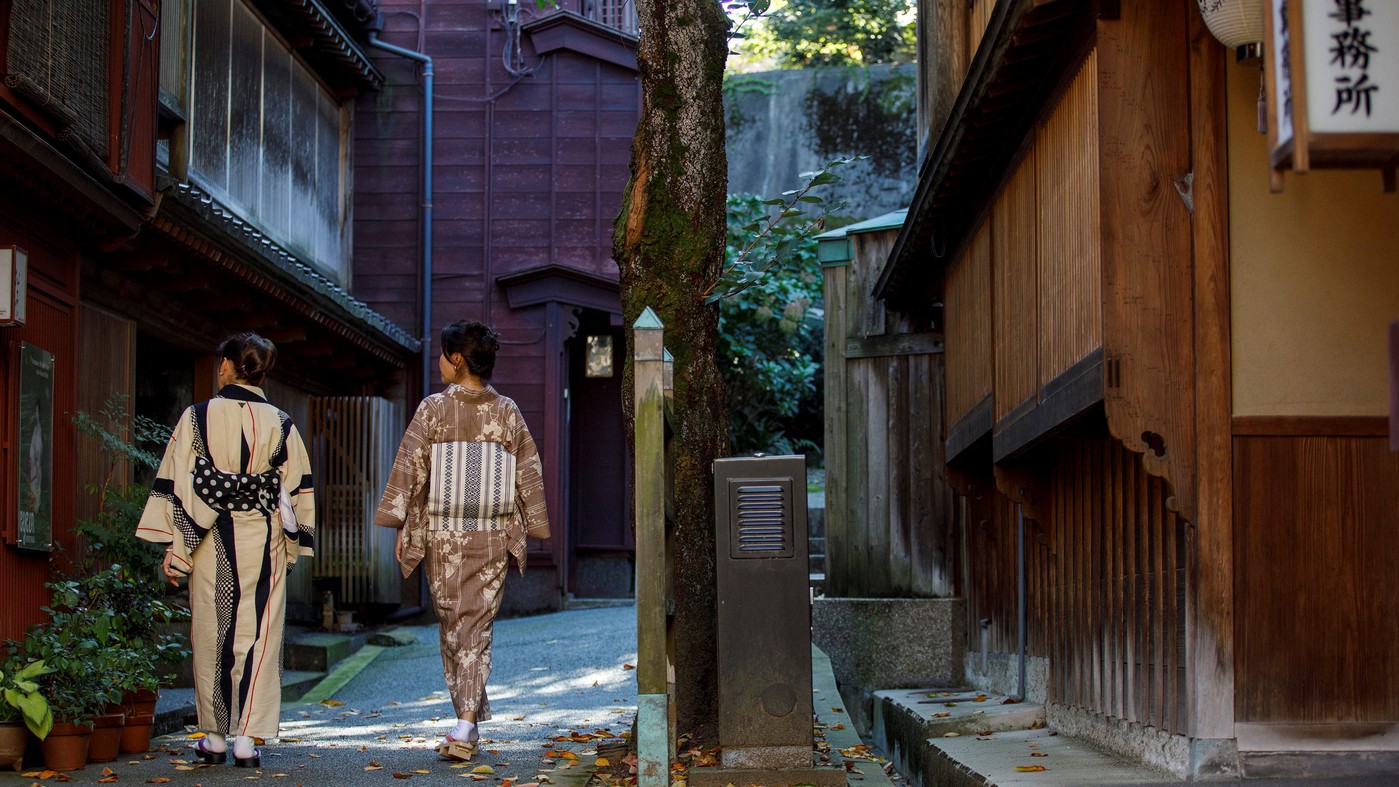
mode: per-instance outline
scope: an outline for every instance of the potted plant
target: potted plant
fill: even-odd
[[[53,719],[52,727],[42,742],[45,764],[52,770],[76,770],[86,765],[88,745],[92,730],[91,717],[100,714],[107,705],[120,700],[120,689],[104,676],[103,665],[112,643],[114,612],[109,608],[88,606],[82,581],[63,580],[45,584],[53,593],[52,605],[43,609],[49,614],[49,620],[30,626],[23,641],[7,641],[7,649],[23,660],[43,661],[48,671],[38,677],[39,690],[47,702]]]
[[[38,678],[50,671],[42,660],[22,662],[12,656],[0,666],[0,768],[22,769],[22,762],[27,743],[29,733],[42,740],[47,736],[53,723],[51,711],[39,688]]]

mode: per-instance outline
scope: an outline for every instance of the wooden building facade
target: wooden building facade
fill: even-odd
[[[626,597],[632,595],[634,543],[626,494],[627,463],[621,409],[621,367],[625,352],[617,269],[611,258],[612,226],[628,177],[629,143],[641,110],[631,3],[570,0],[554,4],[381,0],[382,41],[431,58],[433,71],[430,260],[430,297],[425,357],[434,360],[439,328],[458,319],[478,319],[500,331],[502,346],[492,384],[519,404],[542,454],[553,536],[547,544],[532,543],[529,572],[511,578],[504,604],[513,611],[557,608],[568,597]],[[423,325],[422,147],[419,141],[426,108],[419,64],[412,59],[375,51],[374,62],[387,78],[374,100],[360,102],[355,119],[356,138],[354,244],[360,260],[372,254],[376,264],[357,266],[352,292],[400,325]],[[428,384],[440,387],[434,365]]]
[[[1288,774],[1318,762],[1388,772],[1399,763],[1399,578],[1399,458],[1387,451],[1386,326],[1399,314],[1398,205],[1374,172],[1318,172],[1288,178],[1281,194],[1269,191],[1269,156],[1257,126],[1258,64],[1238,62],[1210,35],[1194,3],[1003,0],[963,4],[920,2],[923,149],[917,194],[871,293],[890,314],[942,307],[942,441],[955,502],[949,526],[965,559],[932,569],[957,572],[956,591],[966,598],[969,637],[968,678],[983,686],[1045,700],[1051,724],[1186,776]],[[1017,638],[1017,558],[1024,549],[1028,637]],[[1029,686],[1016,686],[1012,670],[974,667],[1023,655],[1031,664]]]
[[[24,325],[0,328],[0,388],[4,393],[5,482],[0,487],[0,572],[15,591],[0,604],[0,637],[16,637],[42,614],[49,570],[78,548],[75,523],[97,510],[86,484],[101,481],[107,469],[95,443],[79,436],[70,419],[79,410],[96,415],[111,394],[124,394],[128,410],[171,424],[186,405],[214,394],[217,343],[232,332],[253,329],[276,342],[280,358],[265,387],[272,402],[288,412],[315,451],[322,479],[369,472],[370,446],[398,438],[407,389],[404,373],[419,352],[418,340],[350,295],[353,138],[351,120],[356,94],[377,88],[383,77],[362,53],[355,3],[308,3],[277,0],[78,0],[62,3],[19,0],[0,7],[0,183],[0,248],[24,252],[29,272]],[[289,580],[292,606],[319,607],[321,591],[356,586],[363,602],[397,606],[400,583],[381,581],[375,567],[392,563],[392,544],[376,544],[367,517],[322,496],[320,562]],[[401,413],[390,426],[330,427],[318,413],[363,398]],[[25,496],[34,497],[53,539],[28,537]],[[35,384],[30,373],[35,358],[48,365],[49,384]],[[351,456],[351,470],[338,470],[337,452]],[[336,561],[337,552],[354,554],[359,562]]]

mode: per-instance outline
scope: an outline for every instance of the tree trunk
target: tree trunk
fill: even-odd
[[[728,451],[725,389],[716,364],[718,306],[704,304],[706,290],[718,279],[724,262],[726,177],[725,124],[721,89],[727,51],[727,19],[717,0],[637,0],[640,35],[638,59],[642,88],[642,114],[632,146],[631,177],[615,227],[614,254],[620,268],[623,307],[628,330],[646,306],[653,308],[664,324],[666,345],[674,357],[673,528],[669,550],[674,582],[673,650],[675,661],[677,732],[697,743],[717,742],[716,594],[713,519],[712,461]],[[629,394],[623,399],[629,436],[635,419]],[[624,391],[632,391],[630,362],[625,370]]]

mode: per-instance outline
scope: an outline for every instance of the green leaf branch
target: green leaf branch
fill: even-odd
[[[802,241],[824,228],[826,217],[844,207],[844,203],[831,203],[811,191],[842,181],[836,170],[864,158],[858,156],[833,160],[820,170],[801,174],[807,181],[798,188],[783,192],[782,196],[765,200],[761,204],[777,209],[743,226],[742,231],[750,236],[750,240],[722,270],[719,278],[705,290],[706,303],[711,304],[740,293],[757,283],[771,270],[790,258]],[[808,217],[793,233],[776,240],[774,231],[781,225],[799,217]],[[812,218],[801,208],[808,205],[821,206],[820,213]]]

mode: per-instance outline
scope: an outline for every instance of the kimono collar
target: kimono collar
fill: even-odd
[[[496,395],[494,389],[487,383],[485,390],[471,390],[459,385],[455,383],[450,383],[445,392],[450,394],[469,399],[479,399]]]
[[[263,403],[268,403],[262,388],[239,384],[230,384],[225,386],[217,392],[217,397],[234,400]]]

